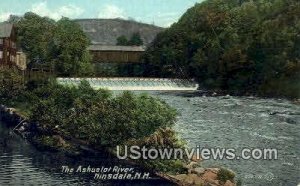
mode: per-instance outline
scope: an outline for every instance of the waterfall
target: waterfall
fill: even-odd
[[[158,78],[57,78],[58,83],[65,85],[74,86],[78,85],[81,81],[85,80],[90,83],[90,84],[94,89],[98,89],[102,88],[112,90],[132,90],[141,91],[146,90],[157,91],[161,90],[162,91],[168,91],[172,90],[183,91],[192,91],[198,89],[198,84],[192,80],[184,79],[178,79]]]

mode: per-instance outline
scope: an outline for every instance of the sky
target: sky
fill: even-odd
[[[130,19],[163,27],[167,27],[178,20],[185,11],[196,3],[204,0],[6,0],[8,1],[1,0],[0,5],[0,22],[5,21],[11,14],[16,15],[22,15],[26,12],[30,11],[38,14],[42,16],[47,16],[58,21],[62,16],[74,19],[79,18],[115,18]]]

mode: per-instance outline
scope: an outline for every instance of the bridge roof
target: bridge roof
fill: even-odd
[[[142,46],[116,46],[100,45],[90,45],[88,48],[88,50],[93,51],[121,51],[138,52],[144,52],[145,50],[146,49]]]

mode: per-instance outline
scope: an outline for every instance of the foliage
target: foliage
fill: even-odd
[[[299,84],[300,80],[300,39],[299,35],[300,27],[300,2],[295,0],[261,0],[243,1],[229,0],[225,1],[221,0],[207,0],[202,3],[196,5],[188,10],[181,18],[178,23],[174,24],[163,32],[159,34],[144,56],[144,60],[147,66],[145,75],[165,77],[190,77],[194,78],[204,87],[219,90],[227,90],[235,94],[256,93],[264,95],[277,96],[300,97],[300,88]]]
[[[117,40],[117,45],[122,46],[141,46],[143,45],[143,41],[139,32],[135,32],[137,33],[133,33],[130,39],[128,40],[126,36],[123,35],[118,37]]]
[[[18,33],[18,39],[21,47],[26,53],[30,62],[29,67],[41,64],[48,64],[49,68],[54,68],[59,75],[68,76],[76,75],[81,76],[93,75],[90,55],[87,50],[89,43],[89,41],[83,32],[80,26],[67,18],[63,18],[57,22],[47,17],[41,17],[35,13],[28,12],[16,22]]]
[[[32,106],[30,119],[40,124],[49,131],[53,131],[57,130],[67,136],[73,137],[87,141],[91,144],[108,147],[114,146],[122,143],[128,140],[143,138],[152,134],[159,128],[165,128],[173,125],[176,117],[176,111],[171,108],[164,102],[146,95],[141,95],[137,96],[131,93],[127,92],[115,97],[108,90],[93,90],[87,82],[83,82],[77,87],[66,87],[52,83],[32,91],[32,95],[27,100],[31,101]]]
[[[148,136],[142,138],[129,140],[130,141],[125,142],[125,145],[130,146],[134,146],[145,147],[148,149],[154,148],[155,149],[175,149],[182,148],[183,150],[187,147],[184,145],[186,145],[184,141],[178,138],[177,134],[173,129],[169,128],[160,128],[155,131],[155,132]],[[161,159],[153,160],[146,160],[148,161],[141,160],[137,160],[138,162],[142,164],[149,169],[154,170],[160,172],[167,172],[175,174],[182,173],[187,173],[187,168],[186,170],[185,165],[188,161],[188,157],[184,157],[187,159],[181,160],[174,160],[176,159],[170,160],[159,160]],[[120,149],[120,153],[124,153],[124,149]]]
[[[179,160],[147,160],[140,163],[144,163],[147,168],[154,171],[159,172],[164,172],[174,174],[174,175],[179,174],[185,174],[187,173],[187,169],[186,169],[184,164],[183,161]]]
[[[41,17],[33,13],[29,12],[24,14],[23,18],[19,21],[17,23],[18,42],[20,46],[26,53],[29,61],[33,63],[40,63],[44,62],[49,61],[50,53],[50,44],[54,35],[55,25],[55,21],[49,18],[45,17]]]
[[[87,46],[89,45],[89,41],[82,30],[79,25],[72,21],[67,18],[63,18],[56,23],[57,26],[54,33],[54,39],[52,48],[53,60],[55,60],[55,66],[57,71],[61,74],[65,76],[80,75],[90,75],[92,72],[92,67],[90,63],[91,58],[87,50]]]
[[[122,35],[123,36],[119,36],[117,39],[117,45],[120,46],[127,46],[129,41],[128,40],[126,36]]]
[[[4,101],[7,99],[12,99],[19,95],[22,91],[24,88],[23,82],[23,78],[18,70],[13,68],[5,68],[1,67],[0,70],[0,98]]]
[[[234,182],[235,175],[232,171],[222,168],[218,171],[217,176],[218,180],[219,180],[224,183],[228,180],[231,180],[229,181]]]
[[[115,63],[98,63],[94,64],[95,72],[95,76],[98,77],[136,77],[143,76],[144,66],[143,64],[138,64],[140,63],[135,64],[129,63],[130,64],[124,63],[125,64]]]
[[[135,32],[137,33],[133,33],[129,41],[129,45],[134,46],[142,46],[143,44],[143,39],[142,41],[141,36],[139,32]]]

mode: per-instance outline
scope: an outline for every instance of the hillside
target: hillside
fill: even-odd
[[[176,24],[159,34],[151,46],[147,49],[145,60],[148,65],[146,75],[150,76],[171,77],[177,77],[179,76],[195,78],[203,88],[207,88],[217,91],[227,91],[231,94],[240,95],[251,95],[296,97],[300,97],[300,2],[297,0],[245,0],[241,1],[231,0],[207,0],[189,9]]]
[[[83,30],[91,40],[93,44],[110,45],[116,45],[116,41],[119,36],[124,35],[129,39],[133,33],[138,32],[140,33],[144,43],[144,45],[149,45],[153,41],[157,34],[163,31],[163,28],[152,25],[125,20],[119,19],[77,19],[73,20],[80,25],[83,29]]]

